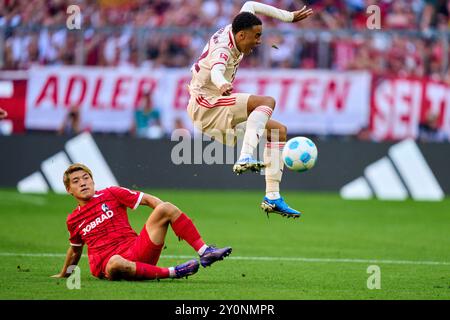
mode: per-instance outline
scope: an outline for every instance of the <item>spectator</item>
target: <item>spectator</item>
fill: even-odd
[[[7,0],[0,5],[0,27],[4,32],[2,69],[27,69],[33,64],[80,64],[106,66],[129,65],[155,68],[174,67],[190,67],[200,54],[205,38],[211,37],[210,29],[224,25],[241,7],[245,0],[113,0],[96,1],[92,0]],[[430,29],[445,31],[449,29],[449,0],[322,0],[297,1],[291,0],[269,0],[270,4],[290,10],[298,9],[304,4],[312,6],[316,14],[302,24],[302,33],[290,39],[285,34],[277,33],[283,40],[277,42],[278,50],[273,50],[269,41],[242,63],[242,67],[325,68],[344,70],[355,67],[365,69],[367,59],[376,59],[376,67],[372,65],[372,69],[386,69],[406,75],[430,76],[441,79],[447,59],[435,53],[421,57],[421,49],[431,36]],[[363,35],[364,43],[360,45],[361,40],[354,36],[352,30],[367,31],[367,7],[374,4],[381,8],[382,30],[419,30],[428,31],[422,37],[416,36],[398,41],[389,33],[380,33],[369,36]],[[79,5],[82,10],[82,38],[75,32],[69,32],[65,27],[66,9],[69,4]],[[281,24],[274,19],[263,19],[266,28],[284,32],[292,26]],[[329,30],[350,30],[350,34],[327,37],[326,33],[317,33],[314,29]],[[367,40],[371,37],[375,39],[372,47]],[[133,30],[128,27],[144,28]]]
[[[286,37],[278,36],[273,36],[270,40],[269,38],[267,42],[275,46],[271,49],[270,54],[270,59],[271,61],[270,66],[273,68],[287,68],[291,67],[292,61],[291,62],[292,57],[292,53],[294,48],[293,41],[288,41],[292,39],[286,39]]]
[[[138,108],[135,113],[134,123],[132,131],[136,136],[141,138],[156,139],[163,137],[163,130],[161,124],[160,114],[159,110],[154,108],[151,92],[143,95],[141,102]]]
[[[418,137],[419,141],[424,142],[441,142],[448,141],[449,138],[439,125],[439,119],[437,113],[430,113],[419,125],[419,132]]]
[[[367,42],[362,42],[356,50],[356,54],[352,60],[347,64],[346,68],[349,70],[371,70],[374,66],[374,62],[372,58],[372,53],[369,46]]]
[[[356,135],[357,140],[362,141],[374,141],[374,139],[371,132],[370,128],[366,126],[366,127],[361,128],[357,134]]]
[[[9,115],[8,114],[4,109],[0,108],[0,120],[5,118]]]
[[[5,118],[9,115],[8,114],[5,109],[0,108],[0,135],[11,135],[13,130],[13,122],[10,120]]]
[[[447,0],[424,0],[425,4],[421,21],[420,22],[420,27],[423,32],[428,32],[432,29],[437,27],[441,19],[446,19],[448,25],[448,16],[449,14]]]
[[[81,133],[80,109],[78,106],[74,105],[69,110],[58,132],[59,135],[75,135]]]
[[[174,129],[176,130],[180,129],[187,130],[183,120],[181,116],[179,116],[174,119]]]
[[[384,26],[389,29],[414,29],[414,14],[411,7],[403,0],[397,0],[392,2],[391,10],[387,13]]]

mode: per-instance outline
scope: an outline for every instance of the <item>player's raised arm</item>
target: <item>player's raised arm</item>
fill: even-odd
[[[62,269],[61,272],[55,275],[51,276],[53,278],[63,278],[71,276],[69,275],[71,274],[67,272],[68,267],[72,265],[77,265],[81,257],[83,249],[83,248],[82,244],[81,246],[70,246],[68,250],[67,251],[66,258]]]
[[[301,9],[293,12],[294,16],[294,18],[292,22],[297,22],[305,19],[311,15],[312,15],[313,11],[313,10],[305,6]]]
[[[311,15],[313,11],[305,6],[300,10],[291,12],[281,9],[265,4],[252,1],[247,1],[241,9],[241,13],[245,11],[250,12],[254,14],[261,14],[286,22],[297,22],[302,20],[306,18]]]

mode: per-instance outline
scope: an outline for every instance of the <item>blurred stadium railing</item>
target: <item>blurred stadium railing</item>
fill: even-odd
[[[250,56],[243,60],[241,67],[275,68],[328,69],[340,71],[362,69],[380,73],[414,76],[428,76],[434,79],[449,82],[449,42],[450,32],[432,30],[425,32],[410,30],[357,30],[347,29],[337,30],[315,29],[286,29],[266,28],[264,32],[264,43]],[[114,26],[69,30],[64,26],[57,27],[29,26],[12,27],[0,26],[0,68],[4,70],[14,70],[27,69],[34,65],[61,65],[118,66],[123,65],[178,68],[188,67],[197,59],[210,36],[217,30],[213,28],[175,27],[165,27],[159,28]]]

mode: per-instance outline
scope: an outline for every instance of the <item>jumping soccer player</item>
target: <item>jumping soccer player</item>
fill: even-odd
[[[88,248],[88,255],[91,273],[96,277],[112,280],[122,279],[131,280],[137,280],[187,277],[196,273],[199,268],[199,262],[195,259],[173,267],[165,268],[156,266],[162,250],[169,224],[177,236],[185,241],[200,254],[200,263],[204,268],[232,253],[232,248],[228,247],[219,249],[205,244],[195,226],[188,216],[171,203],[162,201],[154,196],[120,187],[111,187],[95,192],[93,176],[89,168],[82,164],[77,163],[68,167],[63,176],[63,181],[67,191],[78,201],[78,207],[67,217],[67,225],[70,235],[70,246],[61,272],[51,277],[60,278],[69,276],[68,268],[72,265],[77,265],[82,253],[84,243]],[[127,208],[137,208],[140,204],[154,209],[139,235],[130,227],[127,214]]]
[[[190,117],[196,127],[220,141],[229,144],[228,132],[235,129],[237,124],[247,121],[240,157],[233,167],[235,173],[240,174],[248,170],[258,172],[265,166],[266,194],[261,205],[263,211],[276,213],[289,217],[300,217],[300,212],[289,207],[280,195],[279,186],[282,177],[283,165],[281,154],[287,138],[287,128],[282,124],[270,118],[275,107],[275,101],[272,97],[251,95],[246,93],[233,93],[233,82],[240,62],[244,56],[249,54],[262,42],[262,23],[255,13],[272,17],[287,22],[299,22],[312,14],[312,10],[305,7],[298,11],[290,12],[256,2],[250,1],[245,3],[240,12],[234,19],[232,23],[221,29],[212,36],[198,60],[191,68],[193,75],[189,86],[190,98],[187,110]],[[264,150],[264,163],[253,158],[253,153],[266,129],[267,129],[267,143]]]

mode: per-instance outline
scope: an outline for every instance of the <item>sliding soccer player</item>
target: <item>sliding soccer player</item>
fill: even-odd
[[[96,192],[92,173],[90,169],[82,164],[72,164],[64,173],[63,180],[66,190],[78,201],[78,207],[67,217],[67,225],[70,235],[70,244],[62,270],[52,277],[59,278],[69,276],[68,267],[77,265],[81,256],[84,244],[88,249],[88,255],[91,273],[97,278],[136,280],[172,278],[181,278],[195,274],[199,268],[199,262],[195,259],[173,267],[161,267],[157,266],[169,225],[177,236],[187,242],[199,254],[201,266],[206,267],[229,255],[233,249],[229,246],[221,249],[206,245],[190,218],[173,204],[161,200],[151,195],[121,187],[110,187]],[[154,209],[138,236],[128,222],[127,208],[135,209],[140,205],[147,206]]]

